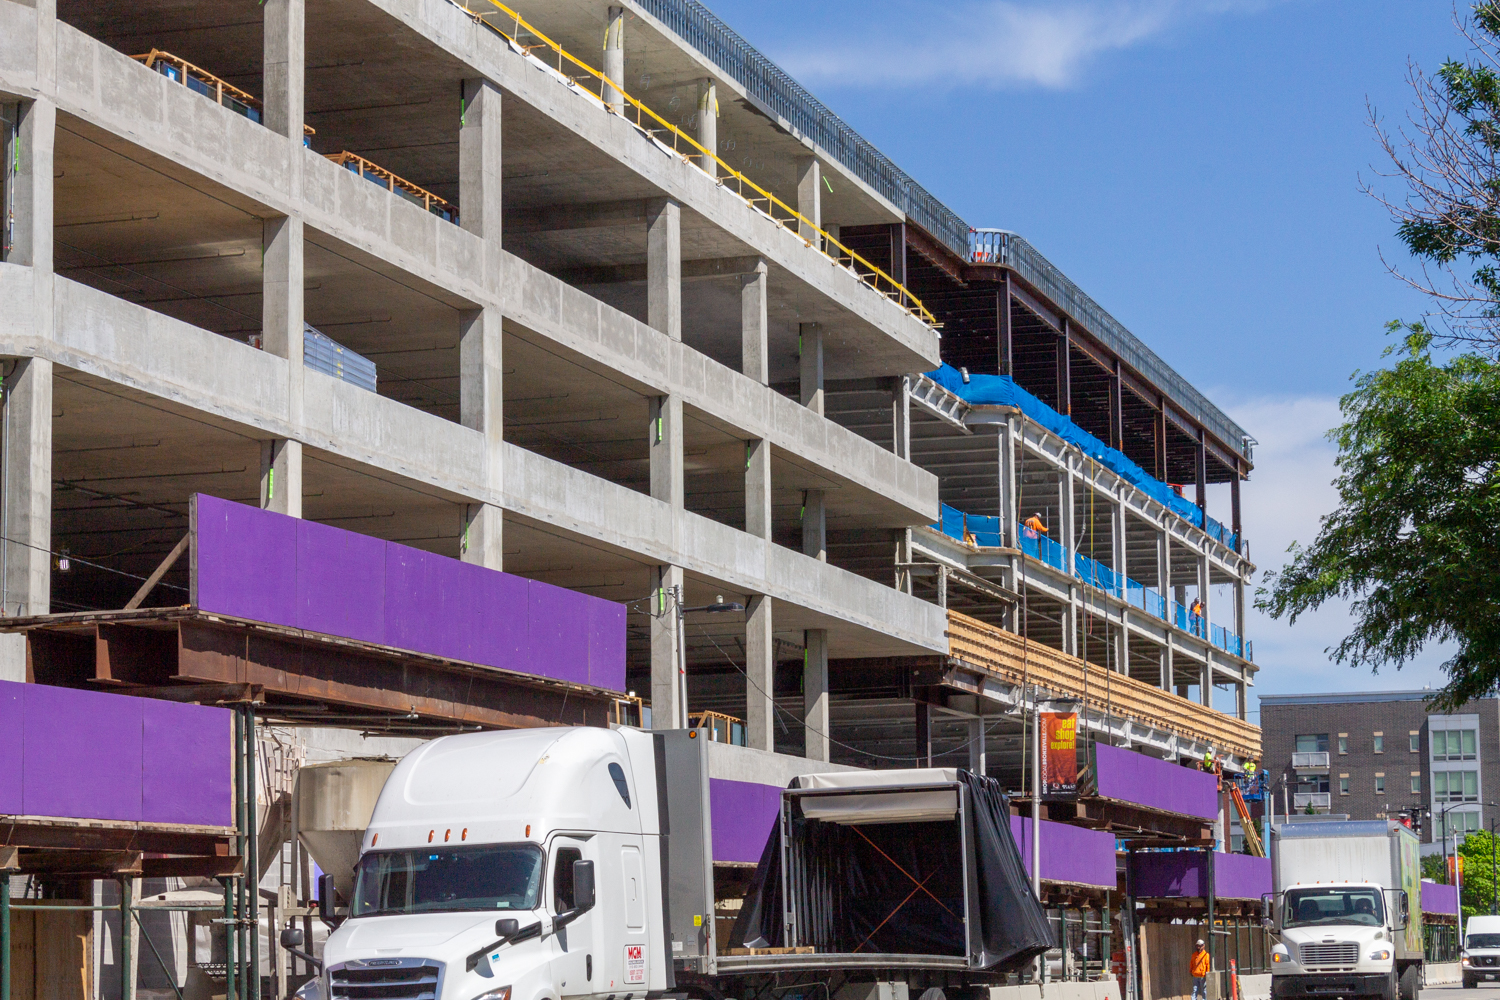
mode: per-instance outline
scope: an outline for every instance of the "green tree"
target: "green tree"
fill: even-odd
[[[1442,856],[1439,854],[1423,855],[1420,859],[1420,866],[1421,878],[1440,883],[1446,884],[1447,879]]]
[[[1496,870],[1492,863],[1495,842],[1487,830],[1469,834],[1458,848],[1459,853],[1464,859],[1463,882],[1461,890],[1464,919],[1477,914],[1491,914],[1495,898]]]
[[[1460,25],[1475,54],[1466,62],[1448,61],[1430,78],[1411,70],[1416,107],[1399,141],[1374,123],[1407,191],[1399,199],[1383,200],[1398,225],[1398,235],[1422,266],[1421,279],[1400,276],[1432,296],[1440,324],[1393,322],[1387,329],[1401,337],[1391,367],[1357,375],[1354,389],[1340,400],[1344,422],[1329,435],[1337,444],[1339,508],[1323,520],[1313,544],[1293,547],[1282,571],[1268,574],[1256,605],[1276,618],[1295,619],[1331,600],[1350,600],[1354,630],[1330,651],[1338,662],[1373,668],[1402,665],[1431,643],[1454,643],[1458,652],[1444,665],[1450,682],[1432,699],[1437,707],[1451,707],[1493,692],[1500,681],[1500,371],[1495,359],[1500,352],[1500,0],[1475,4],[1472,19]],[[1464,349],[1435,359],[1433,347]]]

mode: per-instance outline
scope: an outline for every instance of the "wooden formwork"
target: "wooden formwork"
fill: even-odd
[[[1253,761],[1261,758],[1261,733],[1258,727],[1137,680],[1094,665],[954,611],[949,610],[947,631],[950,657],[1013,684],[1036,684],[1058,695],[1080,698],[1091,711],[1123,717],[1155,729],[1169,731]]]

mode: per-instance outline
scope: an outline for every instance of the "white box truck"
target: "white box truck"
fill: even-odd
[[[1415,832],[1397,821],[1293,822],[1272,827],[1273,896],[1271,909],[1280,940],[1272,949],[1272,998],[1330,998],[1378,997],[1390,1000],[1416,1000],[1423,966],[1423,937],[1420,916],[1420,872],[1418,842]]]
[[[782,792],[780,810],[734,936],[722,954],[713,929],[716,907],[706,733],[690,730],[650,733],[630,729],[556,728],[468,734],[435,739],[403,758],[382,789],[364,838],[346,915],[324,946],[322,973],[302,996],[403,1000],[636,1000],[669,995],[706,998],[758,995],[805,981],[841,1000],[915,1000],[925,989],[989,986],[1051,944],[1045,914],[1030,892],[1009,827],[1005,798],[993,780],[944,769],[806,775]],[[325,875],[319,902],[331,918],[332,886]]]
[[[1500,980],[1500,916],[1477,915],[1469,918],[1466,923],[1460,964],[1463,986],[1467,988],[1476,988],[1480,983]]]

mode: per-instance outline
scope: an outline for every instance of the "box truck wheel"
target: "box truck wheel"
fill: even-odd
[[[1420,983],[1420,968],[1415,964],[1410,964],[1402,972],[1400,976],[1400,1000],[1417,1000]]]
[[[1462,980],[1462,986],[1466,989],[1475,989],[1479,985],[1478,980],[1468,975],[1463,975]]]

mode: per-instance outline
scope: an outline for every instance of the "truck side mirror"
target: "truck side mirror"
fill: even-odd
[[[1274,929],[1275,923],[1275,893],[1266,893],[1261,895],[1262,915],[1262,925],[1267,929]]]
[[[319,876],[317,884],[318,892],[318,914],[323,921],[331,923],[335,920],[335,898],[334,877],[330,874],[324,873]]]
[[[574,909],[580,913],[590,910],[595,906],[596,900],[594,861],[589,860],[573,861],[574,901]]]
[[[304,934],[302,928],[286,928],[280,931],[280,943],[283,948],[301,948],[304,942]]]
[[[519,929],[519,921],[515,918],[501,918],[496,921],[495,926],[495,933],[498,938],[504,939],[508,939],[515,935]]]

